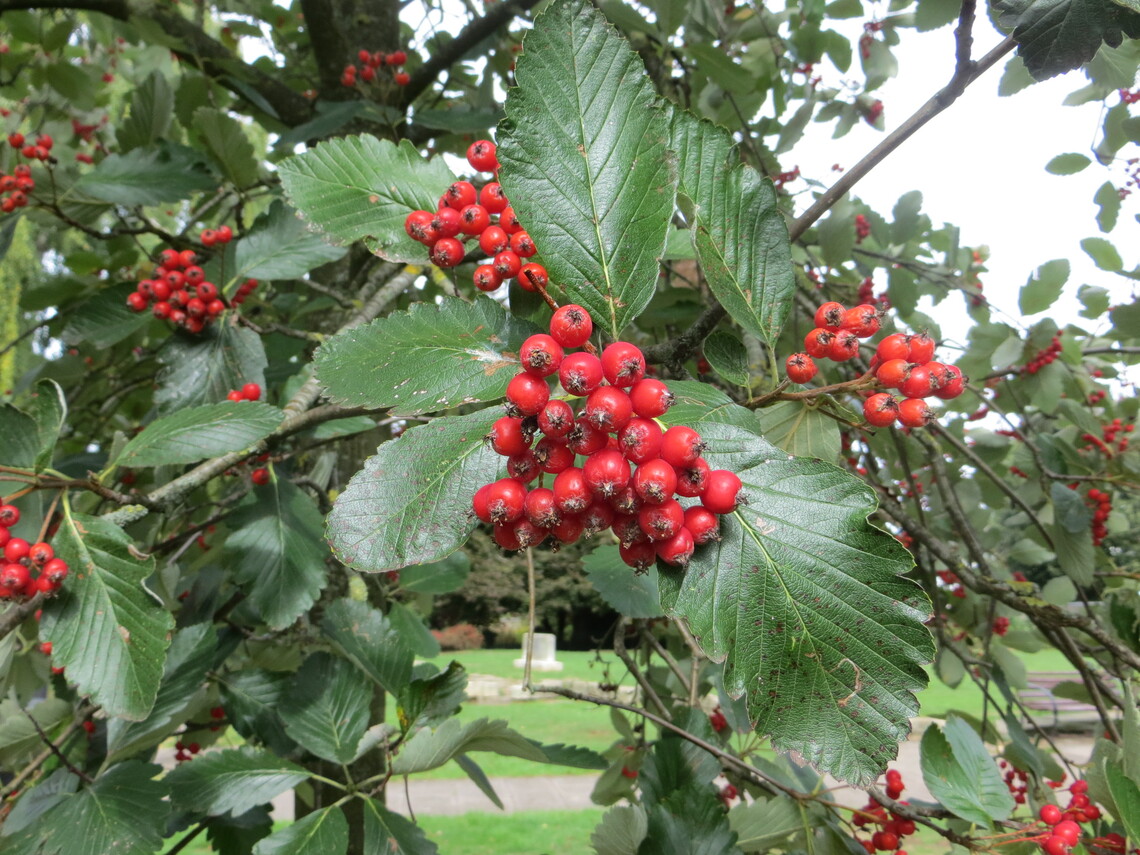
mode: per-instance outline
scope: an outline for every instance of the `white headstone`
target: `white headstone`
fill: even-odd
[[[535,633],[532,660],[531,664],[532,670],[543,671],[558,671],[563,670],[564,664],[556,660],[556,636],[551,633]],[[529,633],[522,633],[522,657],[513,661],[516,668],[525,668]]]

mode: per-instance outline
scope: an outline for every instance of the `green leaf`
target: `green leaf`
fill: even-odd
[[[934,797],[957,816],[987,828],[994,822],[1006,820],[1015,808],[1015,803],[983,741],[965,720],[952,715],[947,721],[944,729],[932,724],[926,730],[921,740],[920,759],[924,783]]]
[[[445,410],[464,403],[501,399],[511,378],[519,372],[518,349],[535,328],[512,317],[495,301],[482,295],[472,303],[448,298],[437,304],[417,302],[406,312],[395,312],[368,325],[343,332],[325,341],[314,357],[317,374],[332,401],[353,406],[391,407],[393,415],[408,415]]]
[[[283,672],[273,672],[260,669],[248,669],[221,675],[218,680],[225,711],[234,729],[245,738],[260,741],[277,754],[287,754],[294,750],[294,743],[286,734],[277,712],[286,695],[291,674]]]
[[[264,388],[267,361],[261,338],[250,329],[224,323],[212,325],[197,336],[178,334],[171,337],[159,351],[158,358],[163,367],[158,375],[159,390],[154,395],[160,413],[168,413],[181,408],[225,400],[229,391],[240,388],[246,383],[256,383]]]
[[[417,677],[400,692],[397,701],[397,710],[401,728],[405,731],[439,724],[455,713],[466,698],[467,672],[457,661],[452,661],[445,671],[435,673],[428,677]],[[427,665],[421,667],[434,667]]]
[[[558,283],[568,297],[588,309],[596,326],[614,338],[644,309],[653,295],[674,205],[675,183],[667,150],[668,130],[664,118],[654,105],[656,94],[640,60],[602,15],[584,0],[559,0],[536,18],[516,67],[518,86],[509,91],[499,132],[500,180],[524,226],[538,246],[551,280]]]
[[[442,559],[463,543],[476,523],[467,517],[474,489],[497,478],[504,460],[482,441],[501,411],[490,409],[464,416],[439,418],[406,431],[400,438],[382,444],[338,497],[328,518],[328,540],[340,562],[367,572],[379,572]]]
[[[1069,175],[1078,173],[1091,164],[1091,160],[1085,155],[1078,153],[1065,153],[1053,157],[1045,167],[1046,171],[1056,175]]]
[[[77,180],[71,189],[106,202],[127,206],[152,205],[183,200],[198,192],[213,191],[218,182],[201,161],[198,153],[191,149],[168,145],[158,148],[137,148],[125,154],[110,154]]]
[[[318,266],[340,259],[345,255],[346,249],[328,244],[321,236],[311,232],[293,210],[279,201],[275,201],[268,211],[256,220],[251,231],[237,242],[235,250],[234,267],[230,282],[251,278],[262,280],[299,279]]]
[[[1120,272],[1123,268],[1123,261],[1115,246],[1108,240],[1096,237],[1090,237],[1081,241],[1081,247],[1100,269],[1112,272]]]
[[[57,728],[73,719],[72,703],[56,697],[47,697],[25,711],[16,701],[9,699],[0,702],[0,768],[9,771],[19,768],[42,750],[44,743],[37,729],[36,725],[53,739],[58,736]]]
[[[35,393],[30,406],[30,414],[35,422],[38,440],[38,448],[34,462],[34,468],[39,472],[50,465],[54,455],[55,447],[67,415],[67,405],[62,388],[53,380],[40,380],[35,387]]]
[[[193,814],[204,813],[212,817],[230,813],[236,817],[257,806],[268,802],[308,778],[308,772],[300,766],[266,752],[244,748],[207,752],[192,763],[184,763],[172,770],[165,779],[171,788],[171,800],[176,807]]]
[[[775,847],[784,849],[792,835],[805,829],[805,819],[796,803],[790,798],[773,797],[735,806],[728,812],[729,825],[738,836],[737,845],[745,852],[766,852]]]
[[[1090,585],[1094,583],[1095,550],[1092,544],[1091,532],[1087,529],[1079,533],[1072,533],[1065,529],[1063,525],[1055,524],[1048,527],[1052,538],[1057,559],[1062,570],[1078,585]]]
[[[1078,289],[1077,298],[1085,308],[1080,312],[1081,317],[1092,319],[1098,318],[1108,311],[1110,304],[1110,295],[1108,290],[1097,286],[1081,285]]]
[[[647,835],[648,827],[645,809],[639,805],[625,805],[614,807],[607,811],[591,835],[590,842],[594,849],[596,855],[638,855],[639,847]]]
[[[821,412],[819,408],[796,401],[783,401],[756,411],[759,429],[769,441],[779,448],[797,457],[812,457],[831,462],[837,460],[840,449],[839,423]]]
[[[364,808],[364,842],[363,855],[438,855],[438,847],[428,839],[421,828],[407,819],[386,809],[384,805],[374,799],[367,799]]]
[[[248,448],[274,431],[284,418],[282,411],[263,402],[227,402],[185,408],[153,422],[126,444],[116,462],[122,466],[143,467],[190,463]]]
[[[413,565],[400,570],[399,585],[406,592],[432,594],[441,594],[450,593],[464,586],[469,576],[471,568],[471,561],[468,555],[460,550],[438,561],[429,564]]]
[[[1096,216],[1098,227],[1102,233],[1107,233],[1113,230],[1116,225],[1122,201],[1114,183],[1107,181],[1098,188],[1093,200],[1098,207],[1098,212]]]
[[[731,469],[741,477],[748,503],[721,519],[722,541],[699,549],[686,571],[661,566],[661,594],[668,615],[684,619],[703,650],[716,661],[726,661],[723,684],[733,698],[745,694],[757,733],[770,734],[774,749],[798,751],[813,765],[859,787],[874,779],[897,753],[896,743],[906,737],[918,706],[913,693],[927,684],[921,664],[932,660],[933,646],[923,622],[930,614],[929,601],[911,581],[899,577],[913,566],[909,554],[889,535],[866,522],[876,505],[873,493],[859,480],[827,463],[788,457],[756,434],[734,426],[704,423],[700,426],[710,467]]]
[[[47,83],[61,95],[72,109],[83,111],[93,109],[95,105],[95,82],[91,75],[82,68],[67,62],[58,62],[47,66],[44,70],[44,76]]]
[[[33,823],[4,838],[4,851],[42,855],[106,855],[113,852],[117,855],[151,855],[161,847],[170,808],[165,800],[166,788],[164,782],[151,780],[161,771],[160,766],[132,761],[111,767],[83,789],[59,795],[49,809]]]
[[[656,568],[650,568],[646,573],[636,574],[620,559],[617,547],[609,544],[599,546],[583,559],[582,565],[588,578],[605,602],[629,618],[648,619],[663,616]]]
[[[68,344],[87,342],[100,349],[106,349],[146,326],[152,319],[147,312],[139,313],[131,311],[126,304],[126,296],[137,288],[129,283],[106,289],[80,304],[70,315],[61,336]]]
[[[177,725],[185,720],[185,715],[200,698],[200,691],[218,652],[218,637],[211,623],[205,622],[183,628],[176,633],[168,650],[163,676],[154,705],[146,719],[139,723],[112,717],[107,724],[107,756],[110,761],[122,759],[158,744],[175,730]]]
[[[487,751],[542,763],[549,762],[546,754],[539,745],[511,729],[506,721],[483,718],[465,723],[451,717],[434,731],[429,728],[420,729],[405,745],[392,764],[392,774],[400,775],[430,770],[441,766],[459,754],[480,751]]]
[[[348,823],[342,811],[335,805],[308,814],[293,823],[282,828],[257,843],[253,850],[253,855],[343,855],[347,851],[349,840]]]
[[[772,184],[742,162],[737,148],[729,132],[676,108],[671,115],[671,148],[677,153],[681,195],[691,202],[693,239],[705,275],[716,298],[739,325],[773,346],[790,310],[795,286],[786,223],[777,206],[777,198]]]
[[[1119,763],[1113,762],[1106,762],[1104,769],[1108,786],[1117,807],[1116,815],[1125,828],[1130,845],[1140,842],[1140,786],[1125,774]]]
[[[163,671],[163,663],[174,621],[171,615],[143,586],[143,581],[154,572],[154,558],[137,558],[130,538],[120,528],[100,518],[79,514],[66,515],[53,542],[57,555],[68,563],[72,572],[55,600],[45,606],[40,628],[43,639],[53,642],[53,663],[66,669],[68,680],[110,714],[133,720],[144,720],[154,703]]]
[[[0,463],[11,467],[27,469],[32,469],[37,453],[38,431],[34,419],[11,404],[0,404],[0,434],[6,439],[0,446]]]
[[[125,154],[137,148],[152,146],[164,137],[170,125],[173,108],[173,95],[165,76],[158,71],[152,71],[144,81],[133,88],[128,116],[119,124],[116,135],[117,151],[121,154]]]
[[[918,32],[927,32],[939,28],[957,20],[961,5],[953,0],[919,0],[915,13],[915,22]]]
[[[1012,36],[1018,44],[1018,52],[1034,79],[1040,81],[1072,69],[1092,59],[1104,42],[1114,48],[1120,45],[1125,35],[1134,38],[1140,37],[1140,14],[1108,0],[995,0],[993,7],[1002,29],[1012,29]]]
[[[1021,289],[1019,299],[1019,308],[1022,315],[1031,315],[1044,311],[1050,307],[1061,294],[1070,272],[1070,266],[1067,259],[1057,259],[1042,264]]]
[[[332,241],[344,245],[363,239],[370,250],[391,261],[423,262],[426,254],[423,246],[409,238],[404,229],[404,222],[411,211],[419,209],[434,211],[440,194],[456,179],[441,157],[426,161],[409,141],[404,140],[398,145],[366,135],[327,140],[279,164],[278,173],[287,197],[312,225],[326,233]]]
[[[892,212],[893,222],[891,226],[891,237],[894,242],[904,244],[915,237],[919,229],[921,219],[922,193],[916,190],[905,193],[897,201]]]
[[[282,479],[273,479],[269,485],[256,487],[228,520],[231,532],[226,541],[226,549],[237,554],[235,580],[248,591],[250,601],[270,628],[279,629],[289,626],[315,602],[326,582],[325,564],[328,554],[321,543],[322,515],[312,501],[301,489]]]
[[[703,341],[702,352],[714,370],[727,381],[743,386],[748,386],[750,377],[748,353],[739,336],[726,330],[715,330]]]
[[[411,674],[413,653],[382,613],[365,603],[345,598],[334,602],[325,609],[321,624],[323,632],[343,650],[349,660],[391,694],[396,694],[408,684]]]
[[[387,616],[392,625],[407,645],[412,649],[416,656],[426,659],[430,659],[439,655],[441,649],[439,643],[431,633],[420,616],[411,609],[398,602],[391,602]]]
[[[1016,55],[1007,62],[998,86],[998,96],[1007,97],[1028,88],[1036,82],[1027,70],[1021,57]]]
[[[223,175],[238,188],[247,187],[258,180],[258,165],[253,146],[246,135],[240,122],[223,111],[212,107],[202,107],[194,112],[192,125],[194,132],[221,167]],[[285,249],[287,243],[280,246]]]
[[[370,685],[361,679],[350,662],[320,651],[309,656],[298,671],[280,708],[279,713],[288,734],[304,748],[317,756],[334,763],[349,763],[355,759],[364,733],[368,727],[372,690]]]

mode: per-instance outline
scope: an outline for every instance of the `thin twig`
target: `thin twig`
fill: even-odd
[[[528,590],[528,631],[525,655],[524,680],[524,688],[533,693],[534,689],[531,678],[534,642],[534,637],[536,629],[536,579],[535,566],[532,549],[524,550],[526,558]]]

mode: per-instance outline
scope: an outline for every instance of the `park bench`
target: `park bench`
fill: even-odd
[[[1059,684],[1069,682],[1081,683],[1080,674],[1076,671],[1039,671],[1027,673],[1027,686],[1017,691],[1018,698],[1027,710],[1034,712],[1043,712],[1052,714],[1052,727],[1056,728],[1063,723],[1075,723],[1098,718],[1096,707],[1088,703],[1055,695],[1054,690]]]

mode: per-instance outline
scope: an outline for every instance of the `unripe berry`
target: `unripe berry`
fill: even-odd
[[[604,377],[611,385],[619,387],[629,387],[633,385],[644,377],[646,366],[644,356],[639,348],[627,342],[618,341],[605,348],[601,358]]]
[[[590,455],[582,469],[588,486],[594,494],[604,497],[610,497],[624,489],[629,485],[631,477],[630,465],[620,452],[610,449],[602,449]]]
[[[864,417],[869,424],[876,427],[885,427],[893,424],[898,416],[898,403],[890,394],[885,392],[875,394],[865,400],[863,409]]]
[[[735,510],[738,505],[742,484],[738,476],[727,470],[713,470],[709,472],[705,489],[701,495],[701,503],[712,512],[718,514],[727,514]]]
[[[799,384],[807,383],[816,376],[818,369],[811,356],[805,353],[796,353],[789,356],[786,361],[786,373],[790,381]]]
[[[563,360],[563,350],[561,345],[551,336],[544,334],[536,334],[529,337],[524,343],[520,350],[520,358],[524,371],[539,377],[546,377],[556,372]]]
[[[589,338],[593,330],[592,318],[584,308],[575,304],[562,306],[554,312],[550,322],[550,334],[558,343],[567,348],[581,347]]]

